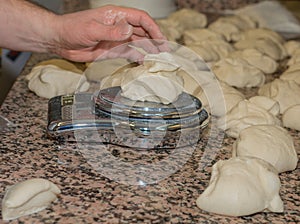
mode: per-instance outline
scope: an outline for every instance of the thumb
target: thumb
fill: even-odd
[[[133,27],[129,24],[123,19],[122,19],[113,25],[106,26],[102,26],[99,30],[97,39],[99,40],[112,41],[120,41],[128,39],[132,34],[133,32]]]

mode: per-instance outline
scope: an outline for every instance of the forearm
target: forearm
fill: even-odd
[[[23,0],[0,0],[0,47],[21,51],[48,52],[48,49],[52,48],[51,44],[56,37],[54,32],[57,18],[58,16],[51,12],[37,6],[27,1]]]

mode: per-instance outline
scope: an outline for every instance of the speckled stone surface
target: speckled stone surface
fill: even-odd
[[[230,158],[233,139],[224,137],[219,133],[209,141],[207,140],[214,134],[204,135],[203,141],[194,147],[187,147],[178,152],[177,159],[167,160],[172,155],[177,155],[171,150],[138,151],[118,146],[106,145],[99,145],[86,147],[69,143],[62,143],[49,139],[46,134],[47,116],[47,100],[39,97],[28,90],[26,81],[23,76],[37,63],[55,56],[34,54],[31,58],[23,72],[13,87],[1,108],[1,115],[5,116],[16,125],[10,132],[2,133],[0,147],[1,156],[0,171],[0,197],[3,198],[6,187],[26,179],[37,177],[46,178],[59,186],[62,192],[58,200],[48,208],[36,214],[20,218],[11,223],[226,223],[299,223],[299,183],[299,165],[295,171],[279,174],[282,186],[280,192],[284,205],[285,210],[283,214],[267,213],[261,213],[239,218],[211,214],[200,210],[195,203],[196,198],[200,195],[207,186],[209,182],[212,164],[221,159]],[[163,176],[158,177],[150,173],[129,173],[141,170],[120,170],[111,160],[116,160],[123,164],[134,165],[140,164],[139,168],[148,166],[163,161],[168,170],[161,168],[161,172],[157,172],[155,165],[153,171]],[[299,153],[300,145],[300,132],[290,131],[295,141],[295,146]],[[139,186],[133,181],[134,174],[142,180],[144,175],[149,184],[144,186],[145,180]],[[107,168],[119,171],[119,173],[109,172]],[[176,165],[169,166],[170,162]],[[148,180],[154,178],[152,182]]]
[[[27,179],[36,177],[45,178],[55,183],[61,190],[58,200],[46,209],[38,213],[22,217],[10,223],[18,223],[143,223],[276,223],[300,223],[300,199],[299,162],[296,170],[280,174],[281,186],[280,195],[284,203],[284,212],[279,214],[271,213],[260,213],[243,217],[229,217],[208,213],[199,209],[196,205],[196,199],[208,185],[211,173],[211,166],[220,159],[227,159],[231,157],[231,150],[234,139],[227,137],[210,127],[197,146],[186,147],[176,151],[164,150],[139,151],[124,147],[109,145],[82,145],[71,143],[59,142],[48,138],[46,133],[48,100],[39,97],[28,90],[25,76],[34,65],[41,61],[55,57],[47,54],[34,54],[31,58],[21,75],[17,80],[0,110],[0,114],[6,117],[16,125],[11,130],[0,135],[0,201],[3,197],[6,187]],[[300,132],[290,131],[295,143],[295,147],[300,154]],[[138,167],[138,169],[122,169],[130,166]],[[153,172],[148,172],[152,167]]]

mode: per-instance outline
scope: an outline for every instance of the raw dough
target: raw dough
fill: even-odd
[[[263,124],[276,125],[281,125],[281,121],[278,118],[262,107],[253,103],[248,100],[241,101],[234,107],[224,116],[218,119],[217,124],[220,129],[225,130],[227,135],[234,138],[237,138],[242,130],[250,126],[255,125]]]
[[[289,128],[294,129],[300,131],[300,121],[299,117],[300,113],[300,104],[298,104],[290,107],[285,110],[282,117],[283,126]]]
[[[203,87],[213,82],[218,82],[218,81],[214,75],[214,74],[209,71],[191,71],[187,72],[183,70],[179,70],[177,74],[183,79],[184,85],[184,91],[188,93],[197,97],[203,92]]]
[[[261,86],[264,84],[265,80],[265,76],[262,71],[251,65],[246,61],[244,59],[238,58],[226,58],[217,62],[212,68],[213,72],[215,73],[219,80],[220,80],[228,84],[228,85],[241,88],[246,87],[256,87]]]
[[[175,56],[176,54],[178,58],[179,57],[180,57],[184,60],[186,60],[190,63],[183,62],[187,65],[184,69],[188,71],[194,70],[197,71],[210,71],[210,68],[208,64],[198,55],[192,50],[185,46],[181,45],[174,51]]]
[[[241,50],[249,48],[253,48],[256,49],[262,53],[267,55],[273,59],[277,61],[284,59],[287,55],[285,50],[282,44],[278,43],[279,42],[274,42],[274,40],[270,39],[246,39],[236,42],[234,45],[235,48]]]
[[[205,62],[216,61],[229,55],[230,52],[234,51],[234,49],[230,44],[225,41],[221,40],[212,40],[208,39],[201,42],[197,42],[193,44],[189,45],[185,45],[189,48],[195,51],[195,53],[202,57]]]
[[[259,89],[258,92],[259,95],[268,97],[278,102],[280,106],[280,113],[282,114],[285,110],[291,106],[298,104],[300,104],[300,87],[296,82],[289,80],[275,79],[275,80],[271,82],[266,84]]]
[[[300,49],[300,41],[292,40],[286,42],[285,41],[284,46],[288,55],[291,56],[294,54],[295,50]]]
[[[300,49],[296,49],[293,53],[293,54],[289,60],[288,59],[287,65],[290,66],[297,64],[299,64],[300,62]]]
[[[249,100],[250,102],[255,104],[265,109],[269,112],[275,116],[278,116],[280,113],[280,106],[278,102],[268,97],[262,96],[256,96],[249,98]]]
[[[256,49],[252,48],[246,48],[246,49],[239,51],[235,51],[230,53],[229,56],[231,58],[241,58],[248,62],[251,65],[259,69],[265,73],[265,74],[269,74],[273,73],[277,70],[278,66],[278,64],[275,60],[268,56],[262,53]]]
[[[48,180],[39,178],[31,179],[16,184],[8,188],[3,199],[2,204],[2,216],[3,220],[10,220],[15,219],[19,217],[31,214],[42,210],[49,206],[51,202],[55,201],[57,199],[57,195],[60,194],[60,189],[54,184]]]
[[[249,16],[237,15],[232,15],[230,16],[224,16],[219,18],[214,22],[210,24],[208,28],[212,30],[217,33],[221,34],[225,37],[228,42],[235,41],[239,38],[240,38],[240,33],[245,30],[252,29],[257,27],[257,23]]]
[[[157,19],[156,22],[160,28],[162,33],[166,36],[169,41],[173,41],[176,42],[182,35],[182,31],[176,28],[179,26],[179,22],[173,20],[167,19]]]
[[[207,40],[225,40],[224,36],[213,31],[205,28],[201,29],[193,29],[184,31],[183,36],[183,40],[185,44],[185,45],[189,45],[197,43],[200,43]]]
[[[52,65],[59,67],[61,69],[77,73],[81,74],[83,71],[81,70],[74,64],[73,63],[63,59],[50,59],[41,62],[36,65],[35,66],[35,67],[39,66]]]
[[[121,82],[122,95],[132,100],[156,102],[159,103],[168,104],[174,102],[183,91],[183,81],[180,77],[176,75],[176,72],[159,72],[151,73],[148,69],[143,66],[139,66],[128,70],[124,72],[123,77],[124,77]]]
[[[133,67],[134,65],[133,63],[129,63],[126,59],[120,58],[115,58],[113,59],[108,59],[97,61],[95,61],[89,64],[84,73],[87,79],[91,81],[100,81],[105,77],[111,75],[124,69],[129,67]]]
[[[232,41],[234,36],[241,32],[241,30],[235,25],[237,24],[231,23],[222,18],[220,19],[219,19],[209,25],[208,28],[209,29],[224,36],[227,42],[228,40],[228,42]]]
[[[257,23],[252,17],[245,15],[232,15],[228,16],[224,16],[217,19],[223,21],[227,23],[231,23],[235,25],[239,30],[243,30],[242,31],[256,28],[258,24]]]
[[[248,29],[243,32],[240,33],[240,37],[239,40],[246,40],[246,39],[250,40],[267,39],[277,43],[284,44],[285,42],[285,41],[281,35],[274,31],[270,29],[264,28],[256,28],[252,29]]]
[[[238,157],[227,160],[221,160],[213,165],[212,173],[209,185],[201,195],[197,198],[196,203],[198,207],[206,211],[219,214],[233,216],[245,216],[264,211],[279,212],[283,212],[283,203],[279,195],[279,192],[281,184],[276,170],[273,166],[266,162],[257,158],[249,157]]]
[[[300,63],[292,65],[288,68],[288,69],[281,74],[280,79],[287,80],[291,80],[295,81],[299,86],[300,84]]]
[[[201,91],[197,96],[201,101],[204,107],[213,115],[219,117],[223,116],[241,101],[245,99],[245,97],[241,92],[234,88],[223,82],[219,82],[221,88],[222,94],[222,96],[220,96],[218,91],[215,91],[215,86],[210,86],[212,87],[211,92],[210,90],[211,95],[207,96],[204,91]]]
[[[241,131],[238,138],[233,146],[232,156],[245,156],[256,157],[264,160],[270,163],[277,169],[279,173],[294,170],[297,166],[298,158],[297,154],[295,150],[293,139],[287,131],[283,128],[278,126],[270,125],[255,125],[247,128]]]
[[[192,70],[198,69],[196,65],[186,59],[170,53],[164,52],[157,54],[149,54],[145,55],[143,64],[132,68],[128,68],[121,72],[104,78],[101,83],[100,89],[108,88],[114,86],[121,86],[123,96],[135,101],[137,100],[142,101],[148,101],[166,104],[174,102],[182,92],[184,89],[183,79],[177,74],[180,68],[195,66]]]
[[[187,47],[196,53],[203,61],[207,62],[218,61],[220,59],[218,53],[211,48],[211,46],[203,44],[202,45],[198,44],[190,44],[185,46]]]
[[[170,14],[167,19],[172,21],[176,21],[178,24],[177,30],[178,28],[181,32],[185,30],[198,28],[202,28],[206,26],[207,24],[207,19],[206,15],[199,12],[195,10],[191,9],[184,8],[179,10],[178,10]]]
[[[47,98],[51,98],[55,96],[68,94],[72,94],[77,91],[81,92],[88,90],[90,86],[87,81],[85,76],[78,73],[73,72],[65,70],[53,65],[41,65],[33,68],[29,74],[25,77],[28,81],[28,87],[31,91],[35,92],[38,96]]]

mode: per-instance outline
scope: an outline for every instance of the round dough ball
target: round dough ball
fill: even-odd
[[[74,64],[73,63],[63,59],[48,59],[50,60],[46,60],[39,63],[34,66],[35,67],[39,66],[52,65],[64,70],[73,72],[81,74],[84,72],[81,70]]]
[[[269,39],[273,41],[284,45],[285,41],[281,35],[274,31],[270,29],[264,28],[255,28],[253,29],[248,29],[241,33],[240,34],[240,40],[252,40],[265,39]]]
[[[199,95],[197,96],[201,101],[204,107],[213,115],[219,117],[223,116],[227,113],[241,101],[245,99],[245,97],[241,92],[234,88],[223,82],[219,82],[222,92],[222,96],[219,95],[218,91],[215,91],[215,87],[211,85],[212,89],[208,92],[210,93],[209,97],[206,95],[204,91],[201,91]],[[222,105],[224,105],[224,109],[223,107]]]
[[[174,102],[183,91],[183,80],[173,72],[161,72],[153,73],[149,72],[145,66],[140,65],[140,66],[129,69],[125,71],[122,77],[121,83],[122,95],[123,96],[135,101],[147,101],[160,103],[167,104]]]
[[[159,54],[149,54],[145,55],[143,64],[132,68],[128,68],[121,72],[103,79],[100,86],[100,89],[111,87],[118,84],[122,90],[121,95],[134,101],[147,101],[166,104],[174,102],[182,92],[184,88],[183,79],[177,74],[180,68],[190,67],[193,65],[195,66],[193,70],[197,68],[194,64],[190,66],[186,64],[191,62],[177,55],[167,52],[163,52]]]
[[[299,117],[300,111],[300,104],[298,104],[290,107],[285,110],[282,117],[283,126],[289,128],[300,131],[300,121]]]
[[[261,107],[265,109],[269,112],[275,116],[278,116],[280,113],[280,106],[278,102],[268,97],[262,96],[254,96],[249,99],[250,102],[256,104],[256,105]]]
[[[184,31],[183,36],[183,40],[185,44],[186,45],[190,45],[196,43],[201,43],[202,41],[209,40],[225,40],[224,36],[221,34],[220,34],[208,29],[192,29]]]
[[[280,106],[280,113],[282,114],[285,110],[291,106],[298,104],[300,104],[300,87],[296,82],[289,80],[275,79],[275,80],[271,82],[266,84],[259,89],[258,92],[259,95],[268,97],[278,102]]]
[[[267,210],[267,211],[278,212],[283,212],[283,203],[279,194],[281,184],[276,169],[270,164],[260,159],[251,157],[237,157],[226,160],[221,160],[213,165],[211,177],[209,185],[201,195],[197,198],[196,203],[199,208],[206,211],[218,214],[232,216],[242,216],[249,215]]]
[[[281,74],[280,79],[284,80],[288,80],[295,81],[299,86],[300,84],[300,63],[298,64],[291,65],[286,71],[285,71]]]
[[[3,220],[12,220],[18,218],[22,216],[29,215],[40,211],[48,207],[51,203],[57,199],[57,195],[61,193],[60,189],[53,183],[45,179],[37,178],[32,178],[34,179],[29,179],[9,187],[6,192],[3,199],[2,204],[2,216]]]
[[[90,63],[84,73],[88,80],[93,81],[101,81],[104,77],[112,75],[117,72],[121,70],[123,70],[129,67],[133,67],[134,65],[130,63],[125,59],[121,58],[116,58],[114,59],[108,59],[96,61]]]
[[[243,31],[246,30],[253,29],[257,27],[257,22],[251,17],[247,15],[230,15],[232,16],[228,16],[220,17],[219,20],[223,20],[225,21],[233,24],[241,30]]]
[[[220,80],[228,84],[228,85],[240,88],[247,87],[256,87],[261,86],[264,84],[265,80],[265,76],[262,71],[249,64],[248,63],[248,62],[240,58],[226,58],[216,62],[212,68],[212,69],[218,78]]]
[[[178,28],[181,32],[185,30],[198,28],[202,28],[206,26],[207,24],[207,19],[206,15],[199,12],[195,10],[186,8],[185,8],[178,10],[170,14],[167,19],[172,21],[176,21],[178,24],[177,30]]]
[[[297,166],[298,158],[297,154],[295,150],[293,139],[287,131],[283,128],[278,126],[270,125],[256,125],[248,127],[240,132],[239,136],[233,146],[233,151],[231,155],[241,157],[245,156],[256,157],[262,159],[270,163],[277,169],[279,173],[294,170]]]
[[[212,82],[218,82],[214,74],[209,71],[191,71],[187,72],[183,70],[179,70],[177,74],[178,75],[183,79],[184,85],[184,91],[188,93],[197,97],[203,92],[203,89],[202,88]]]
[[[232,41],[234,36],[241,32],[241,31],[236,24],[230,22],[222,18],[221,18],[219,19],[218,19],[214,22],[209,25],[208,28],[209,29],[224,36],[227,42],[228,40],[228,42]]]
[[[52,65],[39,65],[41,66],[34,67],[31,71],[26,77],[28,81],[28,88],[36,94],[41,97],[50,98],[60,95],[72,94],[76,92],[82,92],[86,91],[91,87],[87,80],[85,76],[71,71],[64,70],[56,66]]]
[[[228,136],[235,138],[237,138],[242,130],[250,126],[255,125],[265,124],[270,125],[281,125],[281,121],[275,116],[262,107],[259,106],[253,103],[248,100],[241,101],[234,107],[224,116],[218,119],[217,124],[219,128],[225,131]]]
[[[188,45],[186,46],[189,48],[194,51],[197,54],[206,62],[216,61],[229,55],[229,53],[233,51],[234,50],[232,46],[228,43],[226,41],[220,40],[213,40],[209,39],[201,42],[195,42],[194,44]]]
[[[293,53],[293,54],[289,60],[288,59],[287,65],[290,66],[297,64],[299,64],[300,62],[300,49],[296,49]]]
[[[237,42],[234,45],[235,48],[241,50],[249,48],[253,48],[256,49],[262,53],[277,61],[284,59],[287,55],[283,46],[283,45],[277,42],[273,42],[275,41],[271,39],[245,39]]]
[[[157,19],[156,22],[160,28],[162,32],[167,38],[169,41],[173,41],[176,42],[182,35],[182,33],[176,28],[179,26],[178,22],[172,20],[166,19]]]
[[[288,55],[288,56],[292,56],[294,54],[295,50],[300,49],[300,41],[292,40],[285,42],[284,45],[285,48]]]
[[[203,61],[207,62],[218,61],[220,59],[218,53],[212,49],[209,45],[189,44],[191,45],[186,45],[187,47],[193,51],[198,55],[200,56]]]
[[[268,56],[262,53],[258,50],[253,48],[246,48],[246,49],[239,51],[234,51],[230,53],[229,57],[232,58],[241,58],[248,62],[251,65],[259,69],[265,73],[265,74],[269,74],[273,73],[277,70],[278,66],[278,64],[275,60]]]

